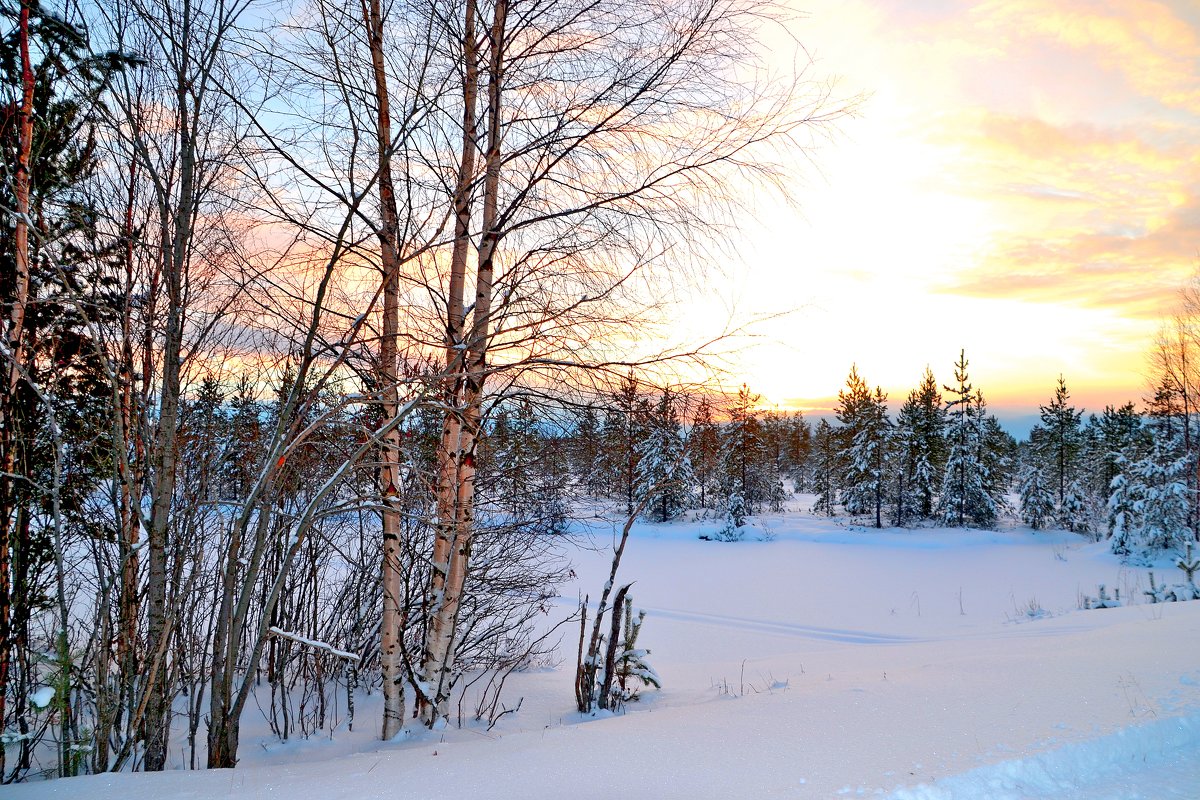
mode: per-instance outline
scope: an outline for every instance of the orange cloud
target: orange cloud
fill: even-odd
[[[1155,317],[1170,305],[1182,280],[1195,269],[1200,252],[1200,202],[1194,190],[1200,183],[1200,157],[1193,147],[1184,147],[1173,129],[1107,129],[1089,125],[1056,126],[1037,119],[977,112],[959,121],[966,129],[941,134],[969,144],[958,166],[957,186],[962,193],[988,198],[1001,222],[999,233],[982,245],[974,264],[940,287],[942,291],[988,297],[1004,297],[1118,309],[1128,316]]]

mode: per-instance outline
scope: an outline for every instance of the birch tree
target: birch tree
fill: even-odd
[[[775,92],[746,81],[738,69],[754,60],[749,47],[761,18],[756,7],[739,2],[639,3],[616,0],[596,3],[468,2],[462,8],[455,49],[461,60],[464,135],[455,190],[456,231],[446,301],[447,408],[440,452],[436,532],[420,702],[422,719],[429,725],[444,717],[447,692],[455,680],[452,642],[472,544],[475,455],[487,382],[499,374],[561,380],[561,370],[625,360],[611,354],[615,325],[630,325],[633,279],[674,245],[684,252],[683,235],[714,231],[711,224],[738,201],[725,187],[743,179],[775,181],[772,160],[762,158],[773,144],[795,143],[806,128],[838,114],[810,95],[803,103],[798,83]],[[465,260],[468,248],[475,253],[470,321],[465,320]]]
[[[150,498],[148,518],[145,522],[148,575],[146,590],[147,636],[142,726],[145,741],[144,768],[160,770],[166,763],[172,693],[167,670],[172,611],[169,538],[178,467],[180,413],[186,361],[200,350],[214,325],[197,303],[207,303],[206,311],[219,317],[220,299],[206,290],[213,285],[205,274],[213,260],[200,258],[209,242],[205,235],[219,216],[213,203],[228,195],[230,157],[239,137],[236,110],[221,96],[220,85],[229,80],[230,40],[250,0],[232,3],[135,1],[124,15],[111,17],[114,39],[144,45],[142,77],[119,83],[111,97],[112,128],[124,138],[148,187],[156,217],[153,227],[157,259],[149,276],[147,317],[161,327],[161,338],[151,334],[145,342],[146,382],[157,381],[152,443],[146,454]],[[157,130],[143,122],[143,90],[155,94]]]

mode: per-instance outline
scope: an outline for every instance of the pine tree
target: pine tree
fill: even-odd
[[[743,384],[730,412],[730,420],[723,431],[722,461],[724,469],[723,486],[727,495],[737,495],[741,497],[749,514],[754,514],[764,507],[780,508],[783,500],[782,483],[774,461],[769,456],[765,443],[762,425],[756,407],[759,398]]]
[[[702,397],[698,405],[687,440],[688,456],[692,468],[699,506],[705,509],[713,507],[717,502],[721,462],[721,446],[719,429],[714,420],[711,405],[706,397]]]
[[[984,527],[992,525],[998,513],[995,501],[988,489],[990,481],[986,465],[982,458],[984,448],[983,429],[985,405],[970,383],[967,371],[968,362],[963,351],[955,365],[955,385],[943,387],[951,397],[946,403],[949,416],[948,437],[950,447],[939,505],[939,516],[946,526],[965,527],[968,522]]]
[[[764,467],[771,475],[773,480],[781,483],[784,476],[789,472],[790,466],[787,453],[789,432],[788,417],[777,410],[772,409],[767,411],[763,416],[762,422]]]
[[[686,508],[694,478],[688,456],[676,405],[676,396],[665,388],[647,423],[647,434],[637,446],[637,492],[639,501],[649,499],[648,510],[653,508],[653,514],[661,523],[673,519]]]
[[[646,398],[642,396],[640,386],[636,377],[631,373],[622,379],[611,399],[611,405],[604,417],[602,466],[603,472],[609,479],[608,495],[623,503],[626,515],[633,514],[636,505],[637,481],[638,443],[644,438],[650,409]]]
[[[1064,379],[1060,374],[1053,398],[1049,405],[1040,407],[1041,424],[1045,432],[1042,455],[1044,467],[1056,493],[1056,504],[1061,509],[1066,499],[1068,486],[1074,478],[1077,459],[1081,449],[1082,439],[1080,425],[1082,414],[1069,404],[1070,395]]]
[[[601,456],[602,444],[600,420],[594,408],[587,406],[577,416],[571,450],[571,465],[573,471],[589,496],[596,497],[602,494],[603,488]]]
[[[478,478],[480,499],[491,498],[491,503],[507,515],[507,524],[540,533],[552,534],[561,533],[565,528],[567,513],[565,496],[567,471],[564,450],[552,434],[550,424],[539,417],[536,409],[528,399],[522,399],[494,409],[494,418],[481,445],[487,459],[480,465]]]
[[[785,451],[786,469],[796,487],[802,483],[807,466],[812,447],[812,431],[802,412],[796,411],[785,420]]]

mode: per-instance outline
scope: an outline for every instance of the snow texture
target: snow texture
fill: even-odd
[[[696,538],[712,519],[635,525],[618,580],[635,583],[646,623],[635,647],[650,649],[663,689],[647,689],[621,713],[583,719],[574,709],[572,678],[576,642],[565,636],[558,666],[513,675],[508,688],[509,707],[524,697],[519,713],[505,714],[490,731],[483,725],[410,732],[391,742],[379,742],[373,723],[306,741],[277,742],[252,706],[243,725],[242,761],[235,770],[102,775],[4,787],[5,799],[171,800],[277,797],[299,800],[456,797],[550,799],[621,797],[726,799],[874,797],[901,800],[966,798],[1059,800],[1200,797],[1200,602],[1149,603],[1148,567],[1125,565],[1102,543],[1057,530],[862,529],[794,510],[813,506],[812,495],[795,498],[791,512],[749,520],[774,532],[772,540],[721,544]],[[573,597],[603,584],[610,561],[605,549],[582,546],[573,555],[579,586],[565,589],[554,619],[574,611]],[[1081,600],[1103,583],[1123,607],[1083,610]],[[368,721],[380,711],[379,694],[359,692],[356,718]],[[620,521],[596,522],[588,541],[607,542]],[[1157,577],[1183,578],[1171,557],[1152,565]]]

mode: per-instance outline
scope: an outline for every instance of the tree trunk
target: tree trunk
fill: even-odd
[[[464,62],[462,144],[454,197],[455,229],[447,298],[446,350],[442,397],[446,410],[436,456],[438,468],[435,533],[431,562],[430,590],[422,674],[425,689],[418,698],[418,709],[424,723],[432,725],[437,716],[435,691],[429,692],[428,687],[442,686],[451,649],[452,626],[447,611],[447,586],[455,541],[460,489],[460,465],[463,457],[461,403],[461,393],[464,382],[465,273],[470,240],[471,203],[476,153],[475,131],[479,57],[475,26],[476,0],[467,0],[464,20],[463,53]]]
[[[398,389],[399,267],[399,219],[392,174],[392,144],[389,94],[383,54],[383,24],[379,0],[369,0],[364,9],[375,87],[377,110],[378,189],[382,222],[378,231],[383,285],[382,335],[380,342],[380,360],[377,382],[380,395],[383,424],[397,415],[399,405]],[[385,740],[393,738],[401,729],[404,719],[404,666],[402,659],[404,630],[406,623],[403,605],[403,578],[400,557],[400,513],[396,500],[400,483],[400,433],[394,426],[383,435],[380,450],[379,489],[382,500],[382,580],[381,659],[384,707],[381,737]]]
[[[118,458],[121,576],[118,605],[117,660],[120,685],[118,709],[132,707],[137,673],[139,669],[137,648],[139,616],[139,564],[140,514],[137,505],[140,495],[143,460],[141,426],[134,388],[134,362],[131,295],[134,287],[134,218],[137,170],[136,159],[130,159],[123,235],[125,239],[124,263],[127,292],[122,320],[122,349],[119,370],[119,406],[117,419],[120,427],[113,446],[123,448]],[[133,442],[134,457],[131,462],[128,456],[129,442]]]
[[[191,80],[185,70],[189,68],[188,39],[185,34],[180,68],[176,75],[180,177],[178,194],[173,208],[164,209],[164,274],[167,292],[166,318],[162,354],[162,380],[156,441],[155,475],[148,546],[149,579],[147,589],[148,629],[148,651],[165,651],[161,642],[167,631],[167,540],[176,480],[183,324],[182,313],[183,280],[188,261],[194,222],[196,153],[192,112],[189,107]],[[149,701],[144,721],[146,748],[144,767],[148,772],[164,769],[169,735],[171,690],[167,680],[167,665],[164,657],[157,665],[158,673],[152,682],[154,692]],[[182,22],[187,31],[190,20]]]
[[[30,22],[32,2],[22,0],[19,11],[18,28],[22,93],[18,114],[18,145],[14,192],[15,208],[14,253],[16,270],[7,336],[8,364],[4,397],[0,403],[0,446],[3,450],[0,481],[0,726],[5,718],[12,639],[12,612],[9,574],[13,540],[12,524],[18,493],[13,476],[17,474],[16,449],[18,445],[17,392],[21,379],[21,368],[24,363],[24,327],[30,280],[29,236],[30,216],[30,168],[33,132],[33,105],[35,82],[30,50]],[[0,778],[5,766],[3,748],[0,748]]]
[[[449,694],[453,684],[454,639],[473,541],[474,526],[475,456],[481,430],[483,396],[492,311],[495,258],[502,234],[498,226],[501,120],[501,87],[507,8],[505,0],[496,2],[491,30],[488,68],[487,147],[485,154],[482,235],[477,251],[475,301],[470,332],[461,346],[467,352],[461,402],[461,420],[454,454],[457,463],[453,530],[443,587],[440,596],[435,594],[435,612],[430,621],[429,644],[425,680],[432,691],[432,707],[426,710],[424,720],[429,726],[446,717]],[[435,574],[440,567],[435,555]]]
[[[617,651],[621,644],[621,632],[623,616],[626,612],[626,596],[632,584],[628,584],[620,588],[613,603],[610,619],[610,630],[605,653],[603,679],[599,688],[598,704],[601,709],[609,710],[612,706],[611,700],[613,680],[616,676],[616,660],[618,655]]]

